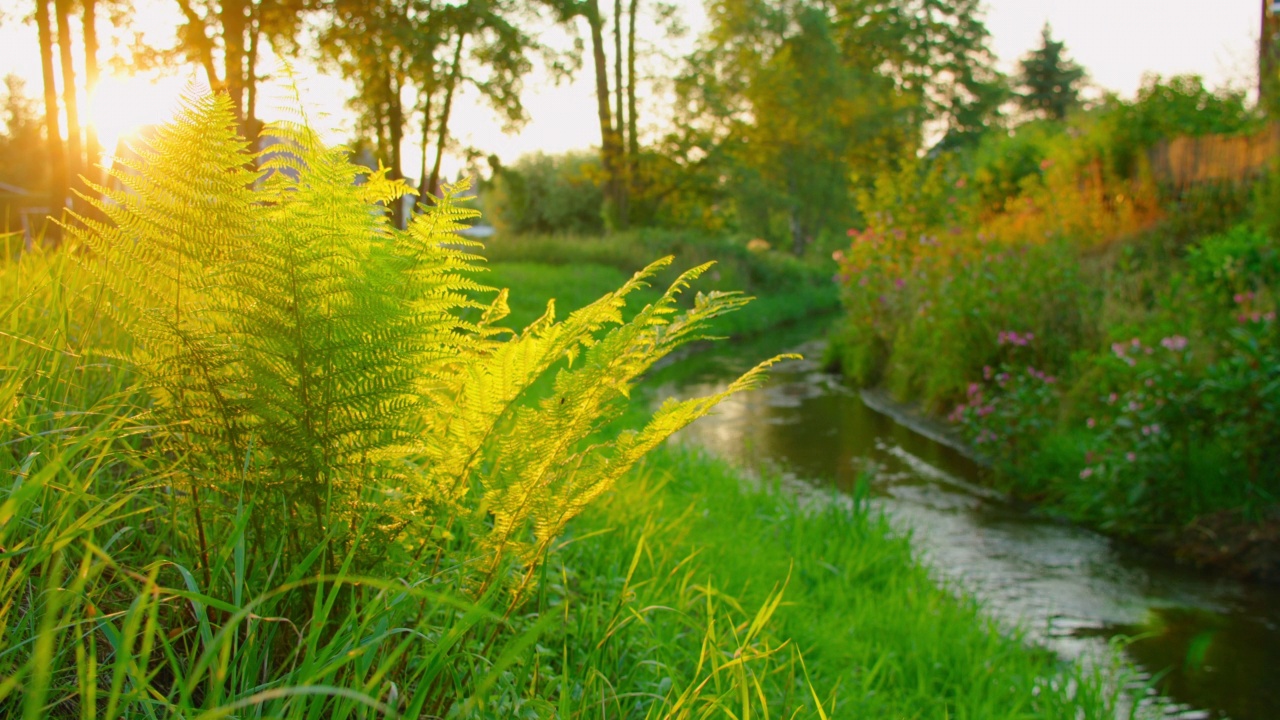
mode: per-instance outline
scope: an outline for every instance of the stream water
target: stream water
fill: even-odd
[[[910,534],[918,555],[940,581],[976,597],[998,622],[1074,661],[1108,656],[1116,640],[1174,718],[1280,719],[1280,590],[1202,575],[1083,528],[1051,519],[1003,498],[983,485],[984,468],[951,445],[944,431],[903,417],[895,409],[844,385],[838,377],[821,371],[823,326],[811,324],[746,342],[724,343],[706,352],[690,355],[655,372],[651,401],[715,393],[760,359],[782,352],[801,352],[807,359],[779,365],[765,387],[730,398],[712,415],[681,431],[678,441],[695,443],[749,470],[766,470],[809,483],[851,489],[860,474],[870,472],[875,506],[887,513],[896,527]]]

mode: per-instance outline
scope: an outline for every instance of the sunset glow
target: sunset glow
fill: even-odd
[[[88,104],[86,119],[96,130],[101,144],[108,157],[114,155],[119,141],[143,127],[164,122],[172,117],[185,84],[181,78],[171,76],[153,80],[138,76],[108,76],[103,78]]]

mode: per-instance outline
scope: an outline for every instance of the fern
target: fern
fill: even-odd
[[[76,217],[69,228],[88,250],[85,261],[109,291],[113,315],[136,339],[132,360],[141,371],[164,429],[161,447],[180,454],[198,524],[215,523],[241,505],[250,504],[259,548],[287,547],[296,560],[324,543],[350,547],[358,541],[380,553],[400,545],[431,552],[440,568],[463,568],[477,594],[510,582],[518,595],[565,524],[603,493],[650,449],[729,395],[757,383],[771,359],[716,396],[664,405],[645,427],[611,436],[604,430],[622,414],[634,385],[653,364],[687,342],[705,337],[707,322],[749,300],[735,293],[700,294],[682,311],[678,298],[708,266],[688,270],[655,302],[623,321],[628,296],[672,260],[652,263],[615,292],[557,322],[553,302],[543,317],[517,333],[502,326],[507,296],[472,279],[482,267],[481,246],[455,234],[478,213],[456,204],[467,183],[452,186],[400,231],[391,225],[384,207],[411,192],[404,184],[356,167],[302,124],[278,124],[267,129],[269,151],[255,157],[234,130],[234,117],[226,97],[187,98],[177,118],[136,149],[139,160],[111,171],[123,189],[99,188],[105,199],[94,202],[106,222]]]

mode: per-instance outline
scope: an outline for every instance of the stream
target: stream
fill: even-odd
[[[801,352],[807,359],[778,365],[764,387],[729,398],[711,415],[678,433],[676,441],[696,444],[745,469],[777,472],[789,479],[850,490],[863,472],[872,475],[872,506],[886,513],[896,529],[910,534],[916,553],[939,581],[975,597],[1001,625],[1076,662],[1109,658],[1114,642],[1140,671],[1139,682],[1149,685],[1144,703],[1162,705],[1167,717],[1266,720],[1280,719],[1280,588],[1263,587],[1204,575],[1084,528],[1047,517],[991,491],[982,480],[987,471],[948,440],[948,430],[926,420],[914,421],[874,395],[866,396],[821,369],[825,325],[807,324],[747,341],[723,342],[658,369],[649,384],[650,401],[713,394],[761,359],[783,352]]]

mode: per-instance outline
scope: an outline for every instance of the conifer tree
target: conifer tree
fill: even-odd
[[[1040,47],[1029,52],[1019,63],[1017,82],[1021,91],[1018,95],[1019,104],[1024,111],[1055,120],[1063,120],[1070,109],[1079,104],[1079,87],[1087,75],[1085,70],[1067,56],[1064,42],[1053,39],[1051,28],[1047,22],[1042,30]]]

